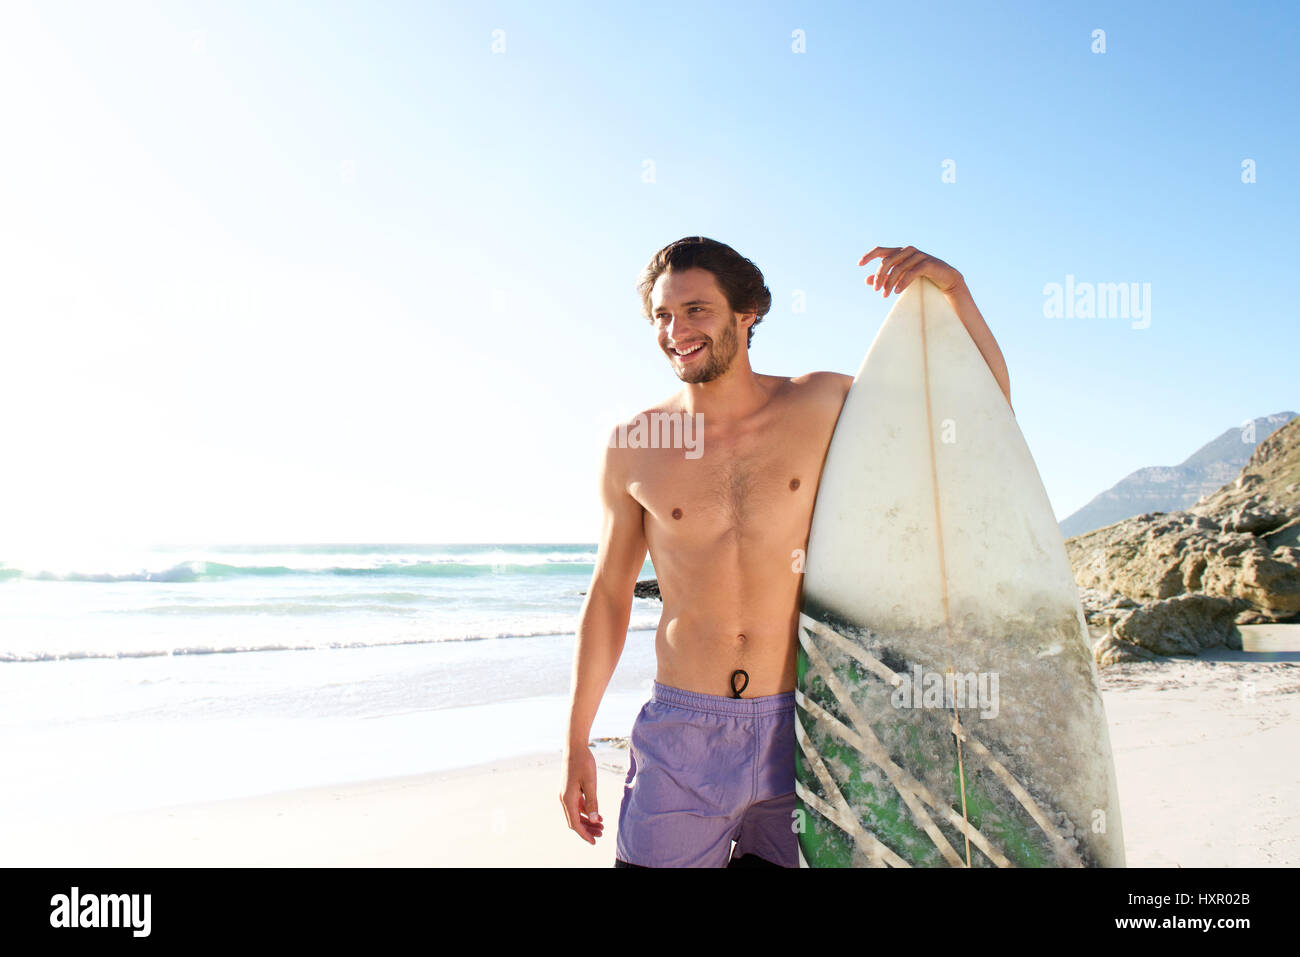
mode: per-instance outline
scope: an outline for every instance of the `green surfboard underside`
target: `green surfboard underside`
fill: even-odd
[[[890,702],[896,688],[858,661],[818,645],[823,658],[852,703],[852,708],[839,698],[822,673],[816,673],[801,640],[797,658],[797,685],[803,697],[852,730],[864,718],[891,761],[925,786],[934,799],[951,810],[956,822],[936,808],[925,807],[931,822],[960,860],[958,864],[979,867],[1000,866],[972,841],[968,846],[963,831],[962,770],[964,774],[964,818],[1011,867],[1099,866],[1088,849],[1087,821],[1070,821],[1052,806],[1051,794],[1033,793],[1035,755],[1023,761],[1000,751],[995,755],[1005,769],[1032,795],[1041,813],[1049,816],[1055,831],[1055,839],[1032,817],[1021,801],[976,753],[964,747],[960,768],[951,708],[899,708]],[[828,722],[800,703],[796,711],[810,747],[829,773],[838,795],[831,794],[801,747],[796,747],[796,778],[802,788],[832,807],[841,797],[863,830],[910,867],[954,866],[921,824],[883,768],[831,730]],[[858,839],[799,798],[801,825],[799,840],[804,859],[810,867],[880,866]],[[853,635],[853,627],[822,612],[814,617],[845,635]],[[985,732],[972,708],[959,708],[964,728]],[[911,663],[895,658],[888,665],[897,673],[905,673]],[[1059,847],[1066,836],[1072,857],[1065,861]]]

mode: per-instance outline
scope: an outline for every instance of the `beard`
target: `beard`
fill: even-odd
[[[696,365],[681,368],[674,364],[674,369],[680,380],[692,384],[709,382],[726,373],[729,369],[738,351],[738,321],[733,317],[731,323],[725,327],[718,341],[706,340],[707,360]]]

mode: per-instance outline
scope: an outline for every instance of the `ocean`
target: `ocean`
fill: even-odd
[[[175,545],[58,555],[6,554],[0,564],[0,738],[6,762],[0,811],[23,815],[140,809],[446,769],[563,747],[577,619],[596,559],[593,545],[327,545]],[[658,601],[635,598],[625,650],[593,727],[592,737],[626,735],[653,679]],[[640,578],[655,574],[647,559]]]

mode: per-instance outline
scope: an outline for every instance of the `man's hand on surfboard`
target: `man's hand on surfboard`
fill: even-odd
[[[566,781],[560,798],[569,827],[588,843],[594,845],[603,832],[603,824],[599,815],[596,797],[597,769],[593,753],[586,746],[565,754]]]
[[[937,286],[941,292],[950,297],[964,288],[964,279],[958,271],[945,262],[909,246],[901,247],[878,247],[874,248],[860,259],[858,265],[862,266],[876,258],[880,258],[881,262],[876,275],[866,277],[865,283],[882,292],[882,297],[886,297],[892,292],[900,292],[918,277],[927,278]]]
[[[860,267],[877,258],[882,259],[877,272],[864,281],[887,297],[891,292],[900,293],[918,278],[927,278],[941,291],[971,336],[1010,406],[1009,375],[1000,349],[974,301],[962,275],[947,263],[911,247],[884,247],[876,246],[858,261]]]

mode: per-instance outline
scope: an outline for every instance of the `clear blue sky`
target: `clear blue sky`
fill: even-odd
[[[1296,313],[1298,10],[1294,3],[1003,4],[73,3],[35,2],[0,7],[0,279],[0,399],[4,405],[0,532],[19,539],[128,538],[143,541],[594,541],[599,530],[594,468],[605,427],[679,387],[637,307],[634,278],[657,247],[697,233],[729,243],[763,268],[775,305],[754,336],[752,361],[758,372],[855,371],[890,305],[867,288],[855,261],[874,245],[915,245],[961,269],[1006,358],[1017,417],[1060,519],[1138,466],[1176,463],[1205,441],[1250,417],[1300,407]],[[1044,319],[1043,286],[1075,281],[1150,283],[1150,327],[1119,319]],[[1242,161],[1255,161],[1257,183],[1242,183]],[[1105,30],[1105,53],[1090,52],[1096,29]]]

